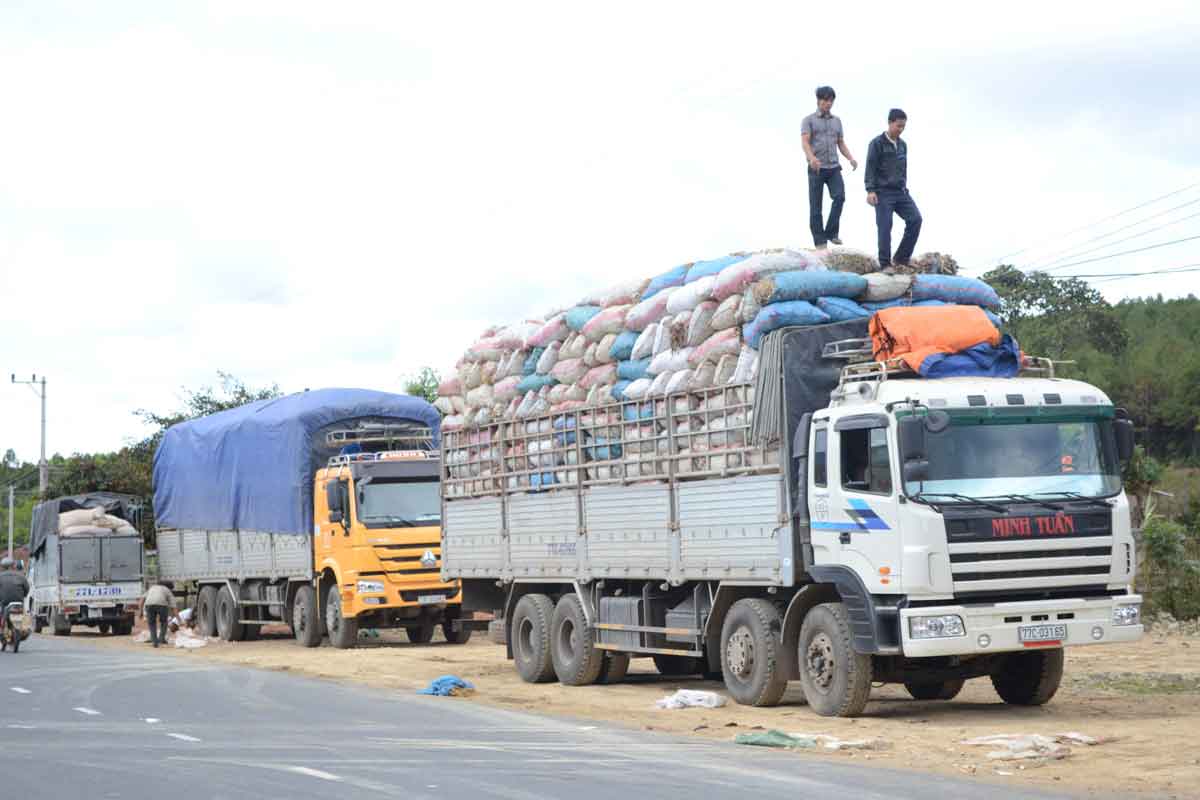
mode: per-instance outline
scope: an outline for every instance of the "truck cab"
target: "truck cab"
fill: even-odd
[[[313,562],[321,585],[326,627],[334,644],[355,639],[359,628],[404,628],[411,642],[430,642],[439,623],[448,642],[466,642],[471,630],[458,624],[460,604],[458,582],[441,580],[441,535],[440,460],[430,441],[398,440],[384,428],[358,428],[329,434],[331,447],[342,443],[340,455],[331,457],[327,466],[315,472]]]

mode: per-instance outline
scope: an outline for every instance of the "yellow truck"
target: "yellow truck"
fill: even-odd
[[[194,596],[199,631],[231,641],[256,638],[262,625],[277,621],[286,622],[301,645],[317,647],[326,633],[335,648],[354,647],[362,629],[404,628],[413,643],[429,643],[439,625],[447,642],[464,643],[471,635],[470,624],[460,619],[461,599],[459,582],[440,580],[440,462],[438,457],[439,413],[426,402],[414,397],[357,389],[323,389],[262,401],[176,425],[167,431],[155,456],[154,479],[159,578],[174,584],[176,592]]]

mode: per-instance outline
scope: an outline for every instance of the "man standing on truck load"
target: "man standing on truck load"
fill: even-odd
[[[150,587],[146,592],[143,603],[143,615],[147,620],[152,644],[156,648],[167,641],[167,628],[170,609],[174,608],[175,604],[173,592],[167,586],[160,582]]]
[[[830,114],[836,95],[830,86],[821,86],[816,90],[817,111],[805,117],[802,123],[802,144],[808,164],[810,227],[816,249],[825,249],[827,242],[842,245],[839,235],[840,217],[845,198],[845,190],[838,155],[839,150],[849,161],[854,170],[859,165],[844,142],[841,118]],[[823,192],[828,185],[832,203],[827,223],[823,221]]]
[[[869,143],[864,180],[868,204],[875,207],[878,236],[878,255],[880,267],[907,265],[916,245],[922,223],[922,217],[907,188],[907,145],[901,138],[907,119],[905,111],[894,107],[888,113],[888,129]],[[893,257],[891,247],[892,214],[898,215],[905,221],[905,230],[901,241]]]

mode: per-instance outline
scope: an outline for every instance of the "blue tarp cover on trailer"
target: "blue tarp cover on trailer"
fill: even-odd
[[[355,427],[359,423],[413,424],[429,428],[436,444],[441,420],[437,410],[421,398],[370,390],[337,388],[309,391],[261,401],[172,426],[166,431],[155,455],[153,471],[155,516],[158,527],[179,529],[248,530],[301,534],[313,532],[313,475],[337,450],[329,451],[324,440],[328,432]]]

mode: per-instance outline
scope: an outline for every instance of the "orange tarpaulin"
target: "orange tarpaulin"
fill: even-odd
[[[972,306],[948,305],[923,307],[905,306],[883,309],[872,316],[869,322],[869,331],[872,339],[874,359],[882,362],[899,356],[913,371],[918,371],[925,358],[933,353],[955,353],[985,342],[997,347],[1000,343],[1000,333],[980,307]]]

